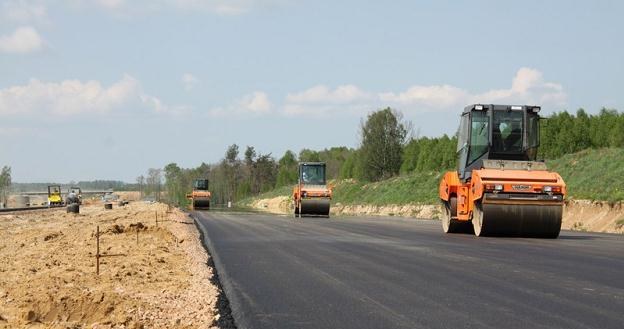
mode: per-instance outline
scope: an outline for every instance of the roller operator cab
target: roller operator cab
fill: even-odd
[[[191,202],[191,208],[194,210],[199,210],[204,209],[206,210],[210,208],[211,194],[209,190],[209,179],[195,179],[193,183],[192,193],[186,195]]]
[[[82,204],[82,191],[80,187],[70,187],[66,198],[68,204],[76,203],[80,205]]]
[[[295,217],[304,216],[320,216],[329,217],[330,206],[330,202],[332,195],[332,190],[327,186],[326,177],[326,164],[322,162],[304,162],[299,164],[299,179],[293,190],[293,195],[294,213]]]
[[[457,160],[457,171],[446,172],[440,183],[439,193],[444,209],[442,224],[444,233],[473,232],[478,236],[488,235],[556,238],[560,233],[564,198],[566,193],[565,183],[559,174],[549,171],[544,163],[536,160],[540,140],[539,127],[539,106],[490,105],[474,104],[466,107],[462,113],[458,135]]]

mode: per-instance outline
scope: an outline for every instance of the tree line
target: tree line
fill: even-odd
[[[576,115],[571,114],[566,111],[556,113],[544,120],[540,121],[541,129],[541,140],[539,153],[543,158],[550,159],[554,159],[566,154],[574,153],[589,148],[602,148],[611,147],[620,148],[624,147],[624,112],[620,113],[614,109],[602,108],[597,115],[588,115],[583,108],[577,110]]]
[[[400,112],[387,108],[373,112],[363,119],[360,126],[361,143],[358,148],[334,147],[318,151],[303,148],[298,154],[289,150],[277,159],[270,154],[259,153],[253,146],[247,146],[241,156],[237,144],[230,145],[219,164],[203,164],[197,168],[183,169],[173,162],[164,168],[165,186],[169,200],[181,205],[186,203],[186,194],[190,191],[192,180],[198,178],[209,178],[214,203],[224,204],[228,201],[236,201],[249,196],[295,184],[298,176],[298,162],[327,162],[327,179],[355,179],[361,181],[377,181],[403,174],[418,172],[442,172],[456,167],[457,136],[426,137],[414,136],[410,122],[404,121]],[[579,109],[574,116],[566,111],[556,113],[540,122],[541,132],[540,158],[553,159],[588,148],[624,147],[624,113],[603,108],[597,115],[588,115],[583,109]]]
[[[252,146],[246,146],[243,153],[236,143],[228,147],[221,161],[213,164],[203,163],[195,168],[182,168],[173,162],[162,168],[151,168],[132,183],[109,180],[71,182],[63,185],[81,186],[84,190],[139,190],[142,197],[149,197],[159,201],[163,197],[170,202],[179,205],[187,205],[186,194],[190,192],[193,179],[208,178],[213,196],[213,203],[224,204],[278,188],[290,187],[297,182],[299,162],[326,162],[328,179],[355,179],[361,181],[377,181],[398,175],[419,172],[440,172],[455,168],[456,158],[457,136],[426,137],[414,136],[411,123],[404,120],[400,112],[386,108],[371,113],[360,122],[360,143],[356,149],[342,146],[329,148],[318,151],[305,148],[298,153],[288,150],[278,159],[270,153],[260,153]],[[587,114],[584,109],[577,110],[575,114],[564,111],[555,113],[540,121],[541,135],[539,158],[554,159],[589,148],[603,148],[607,147],[624,148],[624,114],[612,109],[603,108],[596,114]],[[5,165],[0,171],[0,201],[5,203],[10,192],[46,190],[47,183],[16,183],[11,181],[11,168]]]

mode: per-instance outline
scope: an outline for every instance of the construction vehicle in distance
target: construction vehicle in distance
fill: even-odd
[[[211,194],[208,189],[209,189],[209,179],[197,179],[193,181],[193,186],[192,193],[187,194],[186,196],[191,202],[191,209],[195,210],[199,210],[204,209],[206,210],[210,208]]]
[[[326,164],[322,162],[303,162],[299,164],[299,174],[298,183],[293,190],[294,212],[295,217],[312,216],[320,216],[329,217],[330,206],[330,202],[332,195],[332,190],[326,185]]]
[[[61,192],[61,186],[59,185],[50,185],[46,188],[48,188],[48,206],[51,207],[57,207],[62,206],[65,204],[64,203]]]
[[[74,199],[75,197],[77,201],[76,204],[77,202],[80,206],[82,203],[82,191],[80,187],[70,187],[68,194],[68,200],[70,195],[73,195]]]
[[[549,171],[543,162],[536,161],[540,138],[539,131],[539,106],[486,105],[477,104],[467,106],[462,113],[458,135],[458,170],[445,173],[440,183],[439,195],[444,207],[442,226],[445,233],[473,232],[478,236],[517,236],[551,238],[557,238],[560,232],[566,185],[559,174]]]

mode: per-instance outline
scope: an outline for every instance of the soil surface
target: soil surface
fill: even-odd
[[[207,264],[209,257],[202,246],[194,222],[182,212],[157,203],[132,202],[122,207],[113,206],[113,210],[105,210],[102,204],[82,206],[79,214],[69,214],[63,209],[8,213],[0,215],[0,328],[212,328],[219,318],[216,306],[218,294],[217,288],[211,281],[213,274]],[[96,275],[96,226],[100,230],[100,274]]]
[[[579,200],[569,200],[565,202],[562,226],[562,229],[568,230],[609,233],[624,233],[624,204],[620,203],[611,203],[599,201]],[[412,204],[404,205],[385,205],[381,206],[371,205],[346,205],[336,204],[331,206],[330,215],[365,216],[392,216],[431,219],[439,219],[442,214],[441,205]],[[292,200],[285,195],[273,198],[256,200],[250,205],[253,208],[276,214],[292,214]]]

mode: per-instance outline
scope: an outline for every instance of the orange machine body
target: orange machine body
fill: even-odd
[[[292,195],[294,212],[295,217],[314,216],[320,216],[329,217],[330,209],[330,203],[332,196],[332,188],[326,184],[326,164],[323,162],[303,162],[299,164],[299,176],[298,183],[294,186]]]
[[[456,213],[452,214],[452,218],[461,221],[471,221],[473,214],[473,208],[476,201],[487,203],[510,204],[530,204],[534,205],[558,203],[557,200],[549,200],[545,198],[537,198],[533,196],[544,195],[566,195],[566,185],[559,174],[545,170],[530,171],[526,170],[476,169],[472,171],[472,178],[465,183],[461,182],[456,171],[450,171],[446,173],[440,183],[439,194],[441,200],[447,202],[453,197],[457,198],[457,206]],[[501,194],[508,194],[520,196],[526,196],[510,199],[500,199],[490,198],[484,200],[484,193]],[[544,191],[544,187],[549,187],[549,192]]]
[[[302,200],[307,199],[327,199],[331,200],[332,196],[332,190],[330,186],[324,185],[305,185],[301,183],[295,185],[293,189],[293,199],[296,205],[300,206]]]
[[[208,189],[208,179],[198,179],[193,182],[193,189],[191,193],[186,193],[186,198],[191,201],[191,207],[193,210],[206,209],[210,208],[211,197],[211,193]]]

